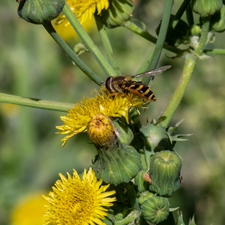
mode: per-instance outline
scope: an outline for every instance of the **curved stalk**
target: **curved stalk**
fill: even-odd
[[[46,23],[42,25],[44,26],[44,27],[47,31],[58,44],[66,53],[79,68],[92,80],[97,84],[100,85],[102,81],[100,77],[97,75],[88,67],[83,62],[75,53],[66,43],[59,35],[55,30],[52,25],[51,23]]]

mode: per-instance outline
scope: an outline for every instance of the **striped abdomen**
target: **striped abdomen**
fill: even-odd
[[[132,93],[137,95],[150,101],[155,101],[156,99],[155,95],[154,94],[151,90],[149,86],[141,82],[131,81],[130,81],[126,83],[126,85],[125,89]]]

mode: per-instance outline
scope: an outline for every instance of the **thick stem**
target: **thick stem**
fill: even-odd
[[[37,99],[27,98],[25,98],[18,96],[11,95],[0,93],[0,102],[7,103],[8,103],[25,106],[37,108],[39,108],[51,110],[65,112],[67,112],[69,108],[72,108],[74,104],[73,104],[58,102],[49,101]]]
[[[205,46],[207,42],[207,38],[209,29],[209,17],[205,18],[202,18],[202,22],[203,24],[201,33],[201,37],[198,45],[194,53],[190,54],[187,54],[185,63],[184,68],[177,87],[170,101],[162,115],[159,119],[158,122],[162,121],[162,126],[166,126],[168,125],[178,106],[182,98],[186,88],[194,69],[194,67],[199,56],[200,57],[201,56],[204,50]]]
[[[208,55],[225,55],[225,49],[205,49],[203,52]]]
[[[193,56],[190,53],[186,58],[186,60],[184,66],[183,71],[181,75],[180,79],[172,97],[170,101],[162,115],[159,119],[158,121],[162,121],[162,123],[161,124],[166,127],[169,123],[177,108],[182,98],[188,83],[194,69],[195,64],[197,59]]]
[[[67,3],[66,3],[62,11],[66,17],[77,33],[85,45],[94,56],[103,70],[108,76],[112,76],[116,75],[116,73],[106,59],[102,54],[96,45],[95,45],[90,37],[84,29],[74,14],[71,10]]]
[[[202,19],[202,24],[203,24],[202,26],[201,37],[197,48],[196,49],[195,54],[196,52],[197,56],[201,56],[205,47],[205,46],[207,43],[207,38],[209,30],[210,21],[210,17],[205,17],[203,18]]]

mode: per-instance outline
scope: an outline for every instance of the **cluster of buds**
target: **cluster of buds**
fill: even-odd
[[[182,163],[180,158],[173,149],[176,141],[183,140],[181,135],[171,136],[176,127],[166,129],[160,125],[149,124],[141,128],[139,134],[134,134],[127,124],[126,125],[120,120],[113,121],[102,115],[95,118],[90,124],[91,128],[87,128],[90,139],[92,139],[96,146],[98,151],[98,155],[93,163],[93,167],[97,177],[103,179],[105,183],[110,183],[116,186],[116,193],[117,203],[123,206],[123,214],[120,213],[113,216],[118,220],[122,220],[133,212],[128,209],[133,207],[137,197],[140,207],[140,212],[136,216],[135,220],[144,220],[152,224],[156,224],[165,220],[171,211],[168,199],[181,186],[181,175],[180,177]],[[149,158],[146,169],[141,162],[141,158],[145,155],[149,155]],[[116,212],[119,206],[115,203],[114,210]],[[105,123],[99,128],[100,121]],[[140,148],[140,143],[143,143],[143,149]],[[135,190],[134,186],[137,186],[138,194]],[[134,177],[134,183],[130,182]],[[98,136],[97,140],[94,136]],[[124,192],[128,193],[124,196]],[[108,136],[108,139],[103,139]]]

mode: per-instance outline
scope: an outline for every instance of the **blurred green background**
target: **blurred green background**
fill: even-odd
[[[182,186],[171,199],[171,207],[179,207],[183,213],[185,222],[194,215],[198,224],[225,224],[225,197],[224,193],[225,187],[225,102],[224,73],[225,69],[224,56],[216,56],[198,62],[183,99],[170,125],[174,125],[180,120],[185,119],[179,128],[178,133],[188,134],[192,133],[188,141],[177,143],[176,150],[183,159],[182,175],[184,179]],[[57,125],[62,125],[60,117],[63,113],[0,103],[0,225],[12,224],[11,218],[14,207],[26,197],[37,192],[47,193],[58,178],[58,173],[72,173],[74,167],[79,173],[89,166],[94,158],[96,151],[85,133],[77,135],[69,140],[65,147],[61,147],[63,135],[55,134]],[[30,24],[19,18],[16,11],[19,4],[14,1],[0,0],[0,92],[33,98],[73,103],[80,100],[84,96],[91,96],[91,91],[99,88],[83,74],[70,60],[51,38],[42,26]],[[123,74],[135,74],[144,59],[153,47],[151,43],[123,28],[117,28],[108,31],[117,60]],[[178,82],[184,63],[184,58],[170,58],[175,55],[167,51],[163,51],[159,66],[164,65],[172,65],[171,69],[164,75],[156,77],[151,87],[157,98],[156,103],[151,103],[149,109],[142,113],[141,119],[144,124],[153,118],[157,119],[166,106]],[[135,1],[136,9],[134,16],[146,23],[151,33],[155,35],[155,29],[162,17],[164,6],[164,1],[150,0]],[[103,72],[89,52],[80,56],[102,79],[106,78]],[[216,34],[216,42],[210,44],[210,48],[225,48],[224,34]],[[91,37],[103,52],[99,37],[95,27],[89,32]],[[176,13],[181,1],[175,1],[173,12]],[[77,38],[70,41],[72,47],[81,40]]]

